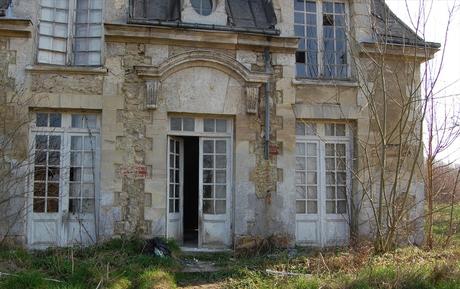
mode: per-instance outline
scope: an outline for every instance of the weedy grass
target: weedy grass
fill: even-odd
[[[259,255],[237,255],[230,253],[197,254],[189,255],[182,253],[174,241],[166,241],[173,252],[173,258],[155,257],[144,252],[146,242],[135,239],[119,239],[88,248],[65,248],[42,251],[28,251],[16,248],[0,248],[0,272],[9,274],[0,275],[0,289],[166,289],[196,285],[208,288],[238,288],[349,289],[460,289],[460,234],[455,230],[450,246],[436,248],[430,251],[415,247],[401,248],[385,254],[374,255],[371,245],[353,248],[337,248],[326,251],[318,251],[300,248],[288,251],[274,249]],[[182,261],[196,260],[213,263],[219,270],[215,272],[199,273],[181,273]],[[446,232],[448,221],[445,208],[435,217],[434,231],[438,240],[442,240],[441,232]],[[456,230],[460,219],[460,206],[456,206],[454,213]],[[288,276],[281,274],[276,275],[268,273],[267,269],[282,272],[295,273]]]

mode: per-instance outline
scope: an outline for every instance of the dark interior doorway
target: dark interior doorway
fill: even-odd
[[[183,213],[184,245],[194,246],[198,246],[198,213],[199,191],[199,137],[184,137],[184,167],[183,190]]]

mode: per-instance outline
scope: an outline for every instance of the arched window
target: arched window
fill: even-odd
[[[212,0],[191,0],[192,7],[194,8],[196,12],[203,16],[207,16],[211,14],[213,6]]]

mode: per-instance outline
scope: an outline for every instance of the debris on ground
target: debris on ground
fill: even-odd
[[[168,246],[164,240],[160,238],[155,238],[146,240],[143,252],[151,254],[155,256],[162,257],[170,257],[171,255],[171,251],[168,247]]]
[[[182,272],[187,273],[198,273],[215,272],[219,271],[219,268],[215,266],[217,265],[215,264],[216,263],[197,260],[198,259],[195,258],[191,259],[185,259],[181,260],[183,267]]]

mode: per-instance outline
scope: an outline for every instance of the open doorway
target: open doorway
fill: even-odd
[[[199,210],[199,137],[183,137],[184,149],[184,162],[183,185],[183,243],[185,246],[198,247],[199,221],[198,223]]]

